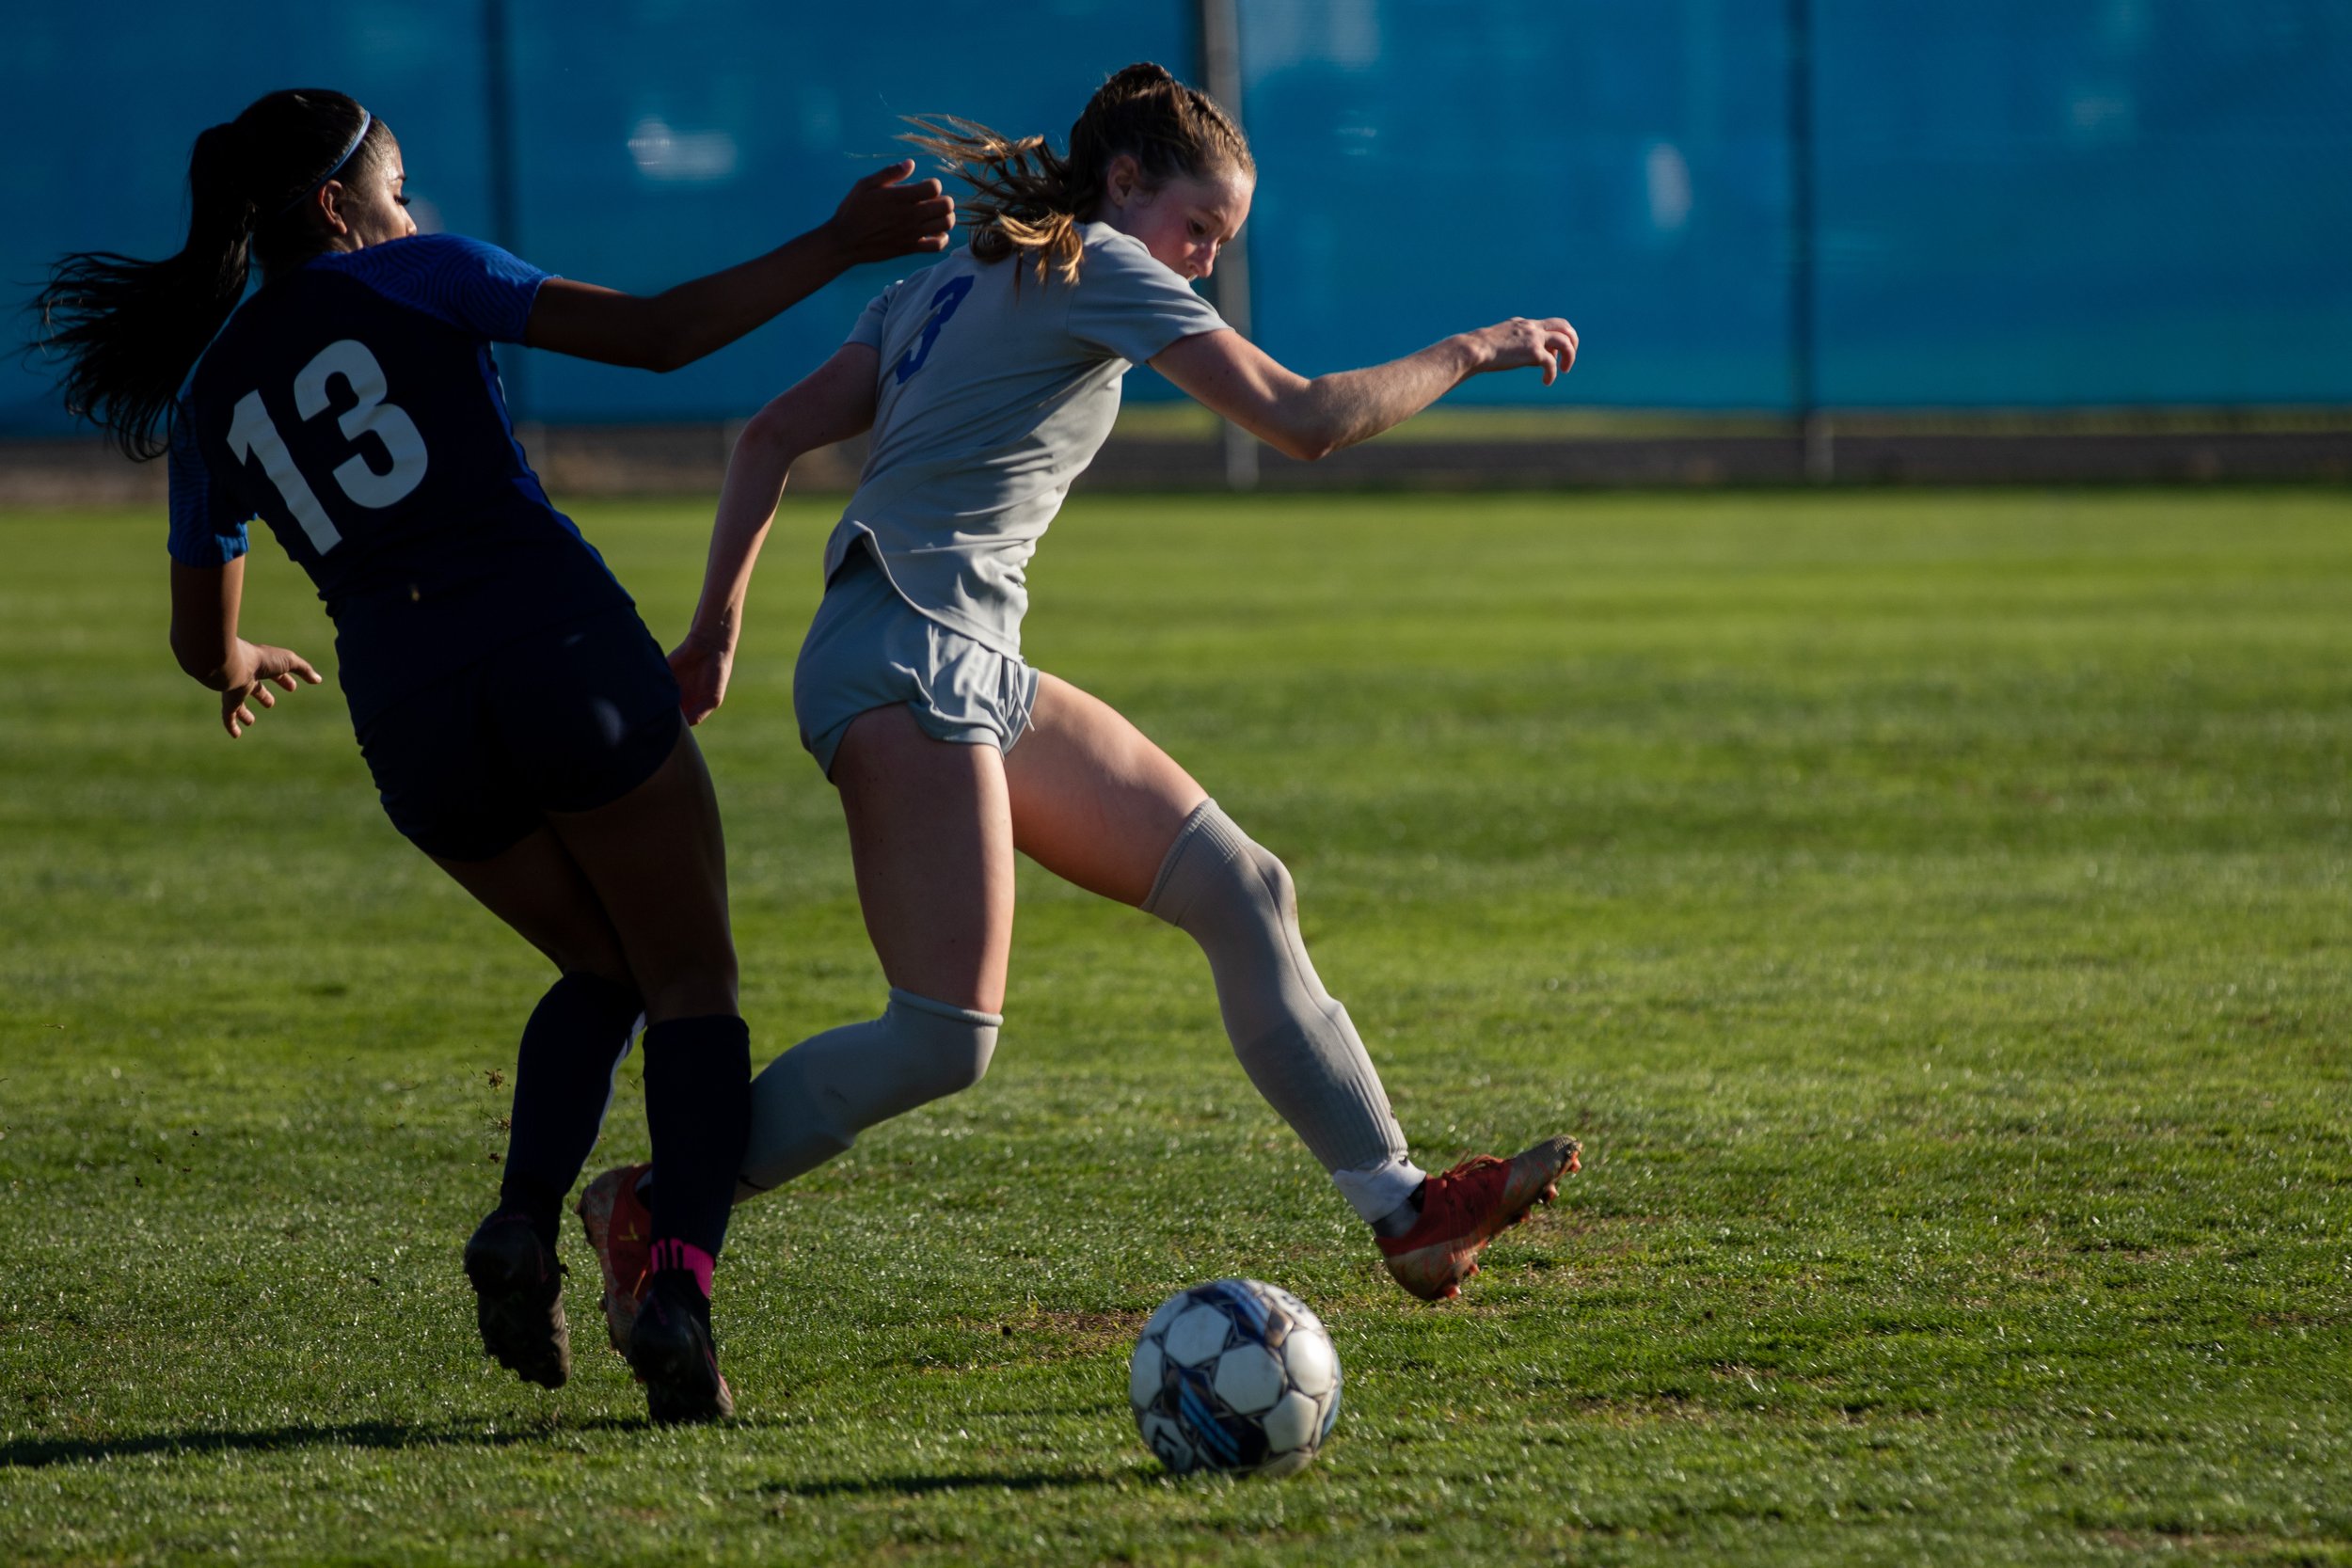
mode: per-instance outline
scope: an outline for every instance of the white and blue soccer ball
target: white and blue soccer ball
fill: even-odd
[[[1168,1468],[1180,1475],[1200,1470],[1280,1476],[1296,1473],[1315,1457],[1340,1413],[1342,1373],[1335,1348],[1316,1314],[1292,1293],[1256,1280],[1229,1278],[1197,1286],[1169,1296],[1148,1320],[1130,1360],[1130,1396],[1139,1433]]]

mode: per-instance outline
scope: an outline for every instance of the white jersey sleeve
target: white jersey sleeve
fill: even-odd
[[[879,349],[882,345],[888,315],[895,301],[908,280],[903,278],[894,281],[869,301],[845,341],[844,346],[862,344]]]
[[[1228,323],[1184,279],[1153,258],[1141,241],[1104,230],[1099,242],[1088,246],[1078,285],[1070,290],[1066,329],[1071,337],[1132,363],[1145,363],[1182,338],[1226,328]]]
[[[893,286],[869,304],[848,341],[877,349],[875,422],[860,483],[829,541],[823,572],[830,582],[853,547],[869,547],[899,596],[923,615],[1008,656],[1018,657],[1027,563],[1068,491],[1112,430],[1125,372],[1182,338],[1225,327],[1218,313],[1140,242],[1100,224],[1087,224],[1079,278],[1038,280],[1026,258],[980,261],[963,248]]]

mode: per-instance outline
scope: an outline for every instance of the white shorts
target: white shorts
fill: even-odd
[[[866,547],[856,547],[831,579],[802,647],[794,673],[793,700],[802,743],[830,777],[836,751],[851,721],[873,708],[904,704],[926,733],[945,742],[991,745],[1008,752],[1028,726],[1040,679],[1033,668],[925,617],[899,596]]]

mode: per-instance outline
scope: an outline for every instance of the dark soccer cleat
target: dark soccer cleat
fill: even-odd
[[[628,1354],[629,1337],[649,1272],[650,1213],[636,1189],[649,1166],[642,1164],[607,1170],[593,1180],[583,1191],[575,1208],[598,1261],[603,1282],[602,1309],[612,1349],[625,1356]]]
[[[523,1213],[502,1209],[486,1217],[465,1247],[462,1265],[477,1295],[478,1322],[485,1350],[500,1363],[524,1380],[551,1389],[564,1386],[570,1370],[567,1327],[561,1297],[563,1267]]]
[[[1458,1296],[1461,1282],[1478,1269],[1477,1258],[1495,1235],[1523,1219],[1534,1203],[1556,1198],[1558,1180],[1581,1168],[1579,1143],[1565,1134],[1545,1140],[1509,1160],[1479,1155],[1427,1180],[1420,1220],[1408,1233],[1393,1238],[1376,1238],[1390,1273],[1409,1293],[1432,1301]]]
[[[715,1341],[708,1323],[708,1302],[684,1275],[666,1271],[657,1274],[638,1303],[626,1354],[646,1390],[651,1419],[661,1424],[713,1421],[734,1414],[732,1392],[716,1366]]]

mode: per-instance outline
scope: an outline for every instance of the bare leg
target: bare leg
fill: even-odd
[[[610,804],[586,812],[549,814],[549,826],[585,874],[614,929],[653,1025],[674,1019],[736,1013],[739,974],[728,919],[723,838],[709,776],[693,739],[682,724],[671,756],[643,784]]]
[[[439,867],[565,974],[585,973],[617,985],[633,984],[620,938],[587,876],[552,831],[543,828],[489,860],[460,862],[433,857]]]
[[[585,813],[549,814],[549,824],[489,861],[435,861],[475,897],[563,969],[638,987],[650,1022],[736,1010],[737,969],[728,923],[723,834],[708,775],[691,736],[681,727],[678,746],[652,777],[615,801]]]
[[[991,746],[943,742],[927,736],[903,705],[872,709],[853,721],[835,755],[832,777],[843,800],[865,921],[892,990],[882,1016],[824,1031],[774,1059],[754,1081],[752,1125],[738,1198],[771,1189],[848,1150],[863,1129],[977,1083],[988,1068],[1000,1026],[1013,910],[1013,848],[1001,755]]]
[[[1013,913],[1013,842],[1003,758],[992,746],[944,742],[925,735],[905,706],[873,708],[851,723],[836,754],[833,777],[844,805],[864,919],[885,974],[893,987],[956,1006],[993,1014],[1002,1010]]]
[[[1253,1084],[1299,1136],[1363,1218],[1384,1221],[1405,1204],[1421,1181],[1370,1058],[1344,1009],[1323,987],[1298,933],[1294,886],[1284,865],[1217,810],[1195,781],[1115,710],[1061,680],[1043,676],[1032,728],[1007,760],[1016,841],[1022,850],[1072,882],[1143,909],[1183,928],[1200,944],[1209,961],[1229,1038]]]
[[[1015,844],[1020,850],[1069,882],[1130,906],[1141,907],[1177,834],[1208,794],[1190,775],[1115,709],[1057,676],[1042,674],[1030,729],[1005,760]]]
[[[1010,870],[998,833],[1068,881],[1168,919],[1199,941],[1209,960],[1230,1039],[1253,1084],[1299,1135],[1358,1213],[1373,1224],[1391,1272],[1411,1292],[1432,1298],[1454,1294],[1492,1236],[1555,1192],[1558,1179],[1577,1166],[1575,1140],[1552,1137],[1507,1162],[1482,1158],[1427,1180],[1411,1162],[1374,1067],[1344,1009],[1322,986],[1298,935],[1294,887],[1283,864],[1222,816],[1193,779],[1114,709],[1054,676],[1042,675],[1030,730],[996,769],[993,752],[930,743],[901,708],[864,716],[858,771],[834,770],[850,813],[869,929],[894,985],[955,987],[958,1004],[993,1010],[1000,1004],[1010,925]],[[834,1076],[848,1082],[875,1070],[844,1049]],[[791,1082],[780,1071],[822,1037],[782,1057],[760,1081]],[[809,1138],[819,1159],[849,1146]],[[926,863],[935,853],[950,874],[933,880]]]

